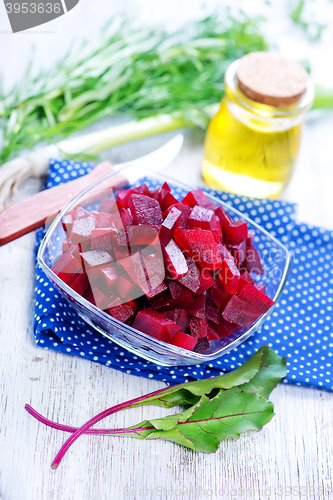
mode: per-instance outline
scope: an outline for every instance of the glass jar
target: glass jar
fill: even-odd
[[[299,101],[287,107],[272,106],[255,101],[247,97],[239,88],[237,82],[237,71],[241,60],[237,60],[229,66],[225,76],[225,96],[221,103],[220,109],[211,121],[205,139],[202,175],[209,187],[255,197],[278,197],[283,191],[290,181],[299,153],[304,115],[312,106],[314,95],[314,88],[312,82],[308,81],[306,89]]]

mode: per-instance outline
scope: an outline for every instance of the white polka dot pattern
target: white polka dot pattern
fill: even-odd
[[[316,387],[333,391],[333,321],[332,317],[333,297],[333,233],[324,229],[294,223],[295,205],[280,201],[250,199],[231,194],[208,191],[213,195],[227,202],[251,218],[287,245],[294,256],[290,277],[280,300],[271,316],[252,337],[226,355],[207,364],[183,367],[168,368],[159,366],[144,360],[124,350],[91,328],[80,319],[69,303],[58,294],[41,269],[37,269],[34,331],[37,345],[88,359],[134,375],[162,380],[171,384],[216,376],[240,366],[264,343],[276,351],[279,355],[287,357],[288,375],[282,382]],[[66,182],[89,172],[93,168],[89,164],[52,160],[46,188]],[[37,235],[37,249],[44,234],[44,230],[38,230]],[[174,188],[179,197],[185,195],[179,188]]]

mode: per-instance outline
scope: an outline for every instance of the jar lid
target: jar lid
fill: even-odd
[[[272,106],[283,107],[293,104],[299,101],[306,89],[308,81],[308,75],[305,69],[298,63],[287,60],[275,54],[267,52],[253,52],[242,57],[237,71],[238,87],[246,96],[255,101]]]

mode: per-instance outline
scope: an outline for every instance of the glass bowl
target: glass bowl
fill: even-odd
[[[193,352],[156,339],[117,320],[85,299],[61,280],[51,269],[55,261],[62,252],[62,242],[66,236],[61,220],[63,216],[79,205],[91,211],[96,210],[103,198],[117,196],[117,190],[132,187],[145,183],[151,188],[160,187],[165,181],[170,185],[172,194],[180,201],[188,192],[195,188],[180,183],[175,180],[141,167],[129,165],[115,171],[99,180],[83,191],[69,203],[55,219],[50,226],[40,246],[38,253],[38,262],[47,276],[58,290],[71,304],[81,318],[103,335],[125,349],[147,360],[163,366],[178,366],[204,363],[217,358],[227,353],[251,336],[262,324],[272,312],[274,306],[259,318],[248,328],[239,327],[232,335],[217,340],[211,341],[209,349],[202,353]],[[206,196],[218,206],[222,204],[231,217],[247,221],[249,229],[255,230],[254,245],[259,251],[263,268],[266,273],[262,276],[255,275],[256,282],[266,284],[266,294],[276,303],[280,297],[288,276],[291,261],[289,252],[281,243],[256,223],[234,208],[207,193]]]

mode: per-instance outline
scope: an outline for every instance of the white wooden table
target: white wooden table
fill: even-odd
[[[155,499],[196,498],[231,499],[332,499],[333,425],[333,394],[324,391],[280,384],[271,396],[277,416],[259,433],[253,432],[223,443],[216,454],[209,455],[196,453],[174,444],[162,441],[141,441],[126,437],[82,437],[74,444],[57,471],[50,470],[52,459],[68,435],[48,428],[34,420],[23,408],[28,402],[41,413],[53,420],[78,426],[105,408],[163,387],[164,383],[125,374],[89,361],[35,347],[33,329],[35,272],[33,260],[34,234],[30,234],[0,249],[0,500],[90,500],[151,498]],[[324,119],[307,123],[297,171],[285,196],[290,201],[299,203],[298,216],[301,221],[333,228],[333,114]],[[55,30],[54,34],[18,35],[13,39],[3,18],[0,24],[0,41],[5,49],[0,55],[0,70],[8,70],[9,80],[14,81],[21,75],[33,39],[39,48],[39,61],[47,61],[50,53],[66,48],[73,33],[80,35],[99,26],[103,20],[99,14],[106,5],[102,0],[90,2],[82,0],[76,10],[53,23],[51,28],[44,27],[40,31]],[[186,134],[185,146],[175,161],[166,171],[180,180],[201,185],[200,168],[203,134],[197,130]],[[115,148],[103,156],[116,163],[140,156],[160,146],[171,135],[167,135]],[[103,422],[105,426],[124,427],[148,418],[157,418],[168,411],[153,406],[117,414]],[[166,9],[165,17],[172,18],[175,5],[185,12],[189,8],[175,1],[162,3]],[[115,1],[110,1],[110,13],[121,9]],[[150,12],[152,18],[163,17],[157,8]],[[147,0],[141,3],[147,14],[152,4]],[[123,3],[130,8],[140,3],[134,0]],[[285,37],[283,46],[285,54],[290,48]],[[73,24],[76,15],[79,22]]]

